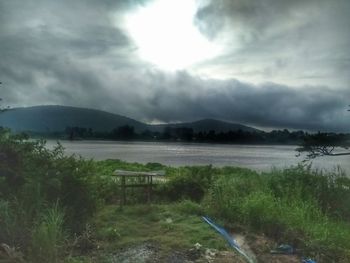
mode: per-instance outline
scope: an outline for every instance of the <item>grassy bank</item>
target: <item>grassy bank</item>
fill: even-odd
[[[149,170],[163,168],[167,171],[168,177],[167,183],[160,185],[157,190],[158,202],[172,202],[182,200],[191,200],[200,207],[199,214],[207,214],[220,220],[228,227],[243,227],[255,233],[262,233],[281,243],[289,243],[295,247],[303,249],[304,254],[318,258],[320,262],[349,262],[350,258],[350,205],[350,180],[340,169],[325,173],[321,171],[313,170],[308,166],[297,166],[281,170],[272,170],[267,173],[258,173],[251,170],[233,167],[215,168],[210,166],[173,168],[169,167],[159,167],[155,164],[149,164],[142,167],[138,164],[130,164],[111,160],[97,163],[99,167],[104,167],[106,174],[110,174],[116,168]],[[198,210],[197,205],[187,210]]]
[[[201,215],[209,215],[229,229],[243,229],[247,232],[265,235],[277,243],[288,243],[302,250],[304,255],[312,256],[320,262],[350,262],[350,180],[340,171],[329,172],[315,171],[309,167],[297,166],[282,170],[273,170],[267,173],[259,173],[246,169],[232,167],[216,168],[210,166],[173,168],[154,163],[145,165],[114,160],[109,160],[97,162],[84,160],[73,156],[65,157],[63,149],[59,146],[52,151],[45,149],[43,142],[28,142],[25,137],[11,135],[7,130],[1,130],[0,135],[0,243],[4,243],[0,249],[0,260],[7,260],[11,262],[45,262],[109,262],[107,258],[114,251],[144,243],[156,244],[161,258],[173,251],[188,249],[198,242],[204,246],[221,250],[228,249],[224,241],[199,219]],[[119,196],[117,179],[111,175],[115,169],[151,171],[162,169],[166,170],[166,179],[155,188],[154,205],[150,206],[144,205],[144,192],[135,190],[128,190],[128,204],[123,211],[118,209]]]

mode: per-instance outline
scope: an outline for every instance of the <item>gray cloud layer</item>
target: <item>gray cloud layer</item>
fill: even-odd
[[[349,131],[350,124],[346,108],[350,97],[349,80],[350,58],[348,48],[350,31],[343,29],[350,24],[348,15],[349,1],[271,1],[237,1],[214,0],[197,11],[196,23],[203,32],[214,41],[224,41],[238,45],[226,50],[224,55],[202,65],[198,65],[198,72],[229,72],[225,80],[200,77],[187,70],[171,73],[158,70],[138,58],[135,45],[122,27],[112,18],[131,10],[147,1],[94,1],[90,0],[72,1],[26,1],[12,0],[0,2],[0,66],[1,95],[10,106],[48,104],[58,104],[98,108],[121,114],[145,121],[189,121],[204,118],[215,118],[263,127]],[[235,37],[231,39],[232,31],[236,32]],[[257,80],[264,84],[254,84]]]
[[[282,0],[259,0],[255,1],[233,0],[210,0],[209,4],[205,4],[197,11],[196,22],[202,32],[212,39],[226,43],[228,47],[224,55],[210,62],[208,66],[211,70],[222,71],[248,81],[255,80],[259,82],[267,79],[282,83],[297,85],[312,84],[321,84],[336,87],[348,88],[347,86],[350,81],[350,53],[348,48],[350,44],[350,0],[296,0],[292,1]],[[199,2],[208,2],[203,0]]]

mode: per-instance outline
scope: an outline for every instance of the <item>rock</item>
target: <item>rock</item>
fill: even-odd
[[[195,245],[194,243],[194,247],[198,250],[203,246],[197,242]]]

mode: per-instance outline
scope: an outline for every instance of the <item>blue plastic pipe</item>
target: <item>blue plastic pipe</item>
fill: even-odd
[[[213,228],[222,235],[229,245],[245,258],[249,263],[255,263],[254,260],[249,257],[240,247],[237,243],[231,236],[224,228],[217,225],[208,217],[203,216],[202,219],[206,222]]]

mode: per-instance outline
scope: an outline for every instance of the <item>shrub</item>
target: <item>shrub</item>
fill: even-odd
[[[25,136],[13,136],[6,130],[0,130],[0,233],[0,241],[15,247],[20,246],[23,251],[29,250],[29,248],[37,254],[40,247],[44,246],[46,241],[48,246],[52,248],[57,246],[52,244],[58,240],[59,233],[63,228],[68,233],[78,233],[83,230],[85,223],[96,209],[98,202],[97,195],[98,185],[91,183],[90,177],[92,177],[94,170],[94,163],[73,156],[69,157],[64,156],[63,147],[59,144],[52,150],[45,148],[45,141],[32,142],[27,140]],[[65,220],[59,220],[62,213],[61,208],[65,213]],[[49,254],[54,254],[53,249]],[[59,203],[60,209],[56,204]]]
[[[215,169],[212,168],[212,166],[199,166],[197,167],[193,167],[179,168],[176,173],[169,177],[167,182],[162,187],[159,193],[167,199],[174,201],[182,199],[187,199],[199,202],[204,196],[204,195],[209,189],[214,177]]]

